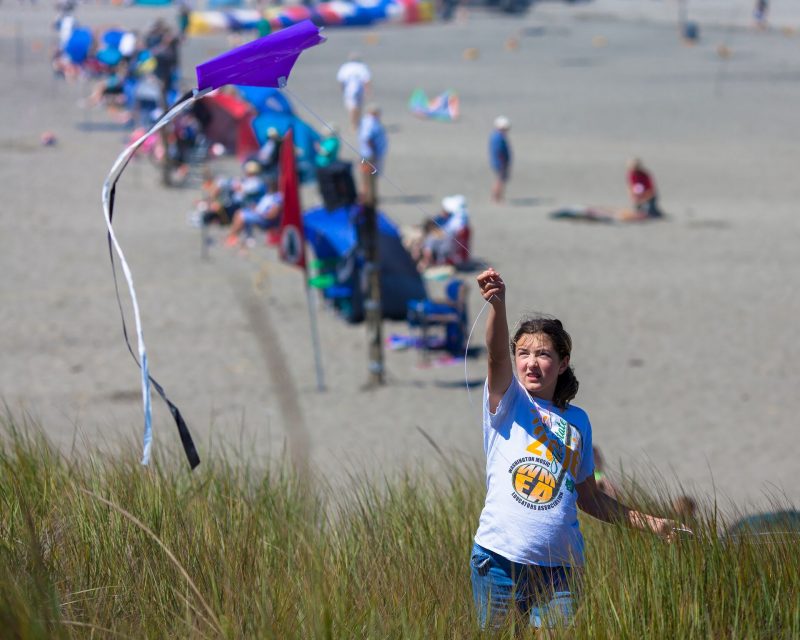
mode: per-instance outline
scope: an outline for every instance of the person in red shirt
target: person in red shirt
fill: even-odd
[[[629,162],[627,179],[629,192],[636,214],[642,217],[653,218],[661,217],[663,215],[658,207],[657,198],[657,193],[654,181],[639,159],[635,158]]]

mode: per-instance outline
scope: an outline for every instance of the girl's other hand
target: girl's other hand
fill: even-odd
[[[684,524],[676,521],[665,518],[654,518],[654,522],[650,526],[656,534],[668,543],[674,543],[686,538],[694,536],[694,532]]]

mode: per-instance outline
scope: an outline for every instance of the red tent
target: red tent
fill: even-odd
[[[202,115],[198,114],[198,118],[203,126],[204,133],[210,142],[223,144],[227,150],[234,153],[240,161],[259,150],[259,145],[252,127],[252,121],[257,114],[249,103],[226,93],[217,92],[203,98],[198,104],[199,110],[207,112]]]

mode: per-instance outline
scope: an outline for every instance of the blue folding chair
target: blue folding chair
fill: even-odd
[[[445,287],[445,299],[441,300],[424,299],[420,300],[409,300],[407,307],[407,320],[410,327],[419,328],[421,335],[417,345],[425,352],[440,347],[454,355],[463,354],[467,332],[467,308],[466,301],[467,287],[465,282],[460,279],[451,279]],[[437,327],[444,329],[443,341],[435,342],[431,339],[430,330]]]

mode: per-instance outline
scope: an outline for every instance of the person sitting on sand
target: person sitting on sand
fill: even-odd
[[[418,246],[413,249],[411,253],[412,257],[416,262],[418,270],[422,272],[434,265],[444,264],[451,250],[451,238],[434,219],[430,218],[424,221],[422,227],[422,234],[419,240]]]
[[[468,251],[458,251],[466,238],[466,232],[469,228],[466,200],[462,194],[443,197],[441,213],[434,218],[427,218],[422,225],[422,231],[409,245],[409,252],[416,263],[419,271],[424,271],[432,266],[444,264],[455,264],[460,262],[459,258]]]
[[[483,399],[483,440],[486,457],[487,492],[471,554],[471,579],[478,620],[482,628],[501,626],[510,610],[515,609],[537,628],[568,625],[573,615],[584,546],[576,508],[605,522],[619,522],[672,540],[684,527],[675,521],[630,509],[599,489],[594,477],[595,463],[592,452],[592,428],[587,413],[571,403],[579,388],[571,363],[572,339],[559,320],[546,317],[524,318],[510,340],[506,314],[506,286],[500,274],[491,267],[476,277],[482,296],[489,304],[486,332],[488,370]]]
[[[234,215],[230,230],[225,242],[226,246],[237,246],[243,243],[251,244],[253,228],[257,227],[265,231],[279,226],[283,210],[283,198],[277,187],[277,180],[270,178],[267,182],[267,193],[262,196],[254,206],[246,205],[239,209]],[[244,231],[244,239],[239,237]]]
[[[96,107],[102,103],[111,111],[117,114],[121,112],[126,121],[129,116],[127,109],[128,100],[125,94],[125,84],[128,79],[129,71],[128,63],[123,59],[117,64],[110,68],[108,73],[96,83],[90,95],[86,101],[86,106],[90,108]]]
[[[658,218],[663,216],[658,206],[656,189],[655,184],[650,174],[645,168],[642,163],[637,157],[629,161],[627,178],[629,194],[637,216],[644,218]]]
[[[224,176],[214,176],[209,169],[205,170],[201,187],[202,197],[195,203],[195,211],[190,217],[190,221],[193,226],[207,226],[212,224],[227,225],[231,223],[234,215],[240,207],[235,195],[235,179]]]

